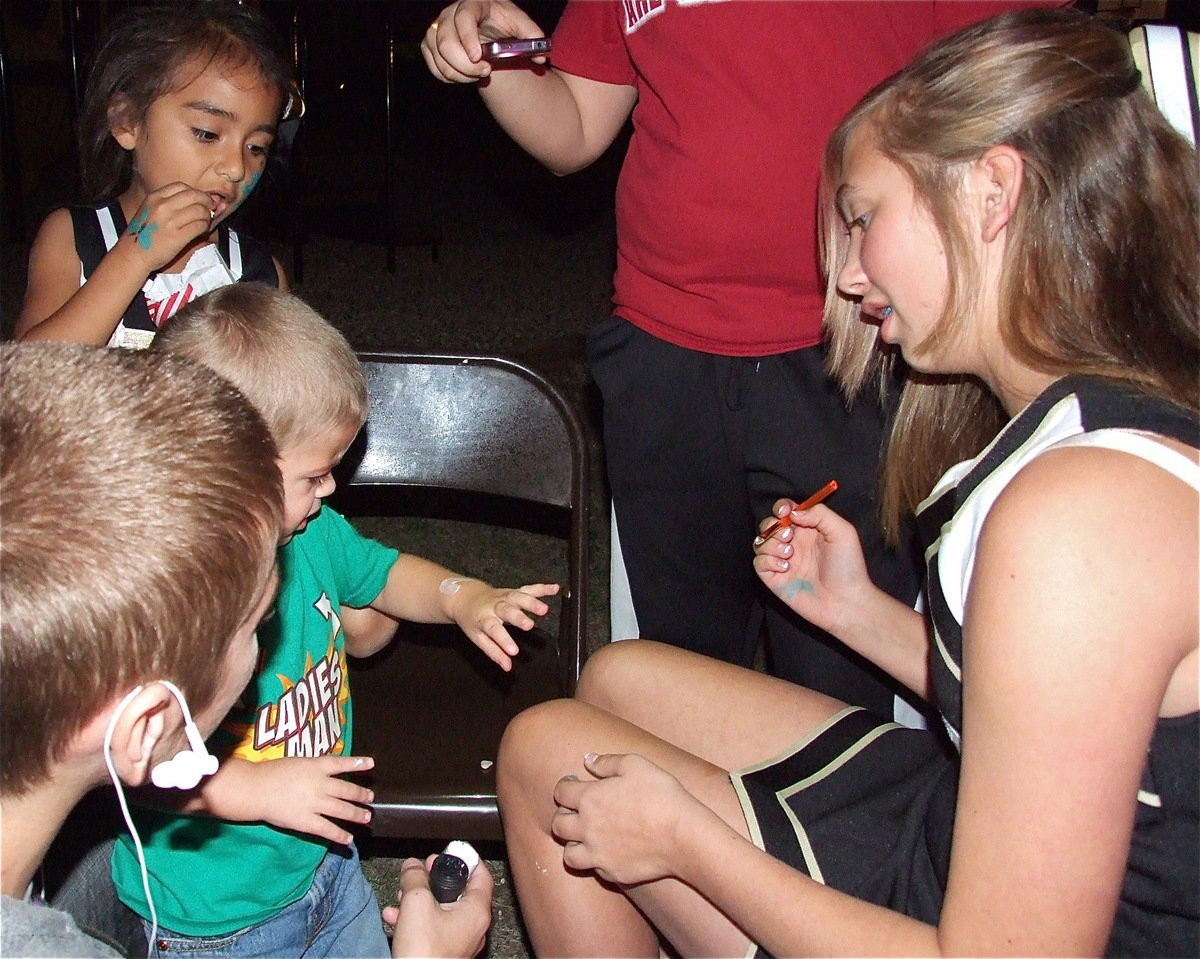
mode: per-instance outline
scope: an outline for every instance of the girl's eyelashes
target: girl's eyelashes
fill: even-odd
[[[869,213],[864,213],[856,217],[847,221],[845,229],[846,234],[849,236],[856,227],[865,230],[869,222]]]
[[[202,143],[209,144],[218,142],[220,138],[219,134],[213,131],[193,127],[192,132],[193,136]],[[247,144],[246,149],[253,156],[257,158],[265,158],[269,153],[271,144]]]

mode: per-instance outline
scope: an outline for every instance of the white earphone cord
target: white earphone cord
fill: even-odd
[[[144,892],[150,914],[151,927],[147,948],[147,959],[153,956],[158,927],[157,913],[149,885],[147,864],[141,839],[131,817],[122,783],[116,772],[111,756],[111,742],[117,721],[130,702],[144,687],[139,685],[126,695],[113,713],[107,728],[103,745],[105,763],[116,791],[123,816],[134,843],[137,854]],[[157,682],[171,692],[181,708],[185,732],[190,745],[200,748],[193,750],[210,759],[196,728],[182,692],[171,681],[159,680]],[[177,781],[169,785],[181,785]],[[182,784],[180,788],[192,788]]]
[[[151,918],[151,932],[148,938],[147,959],[153,956],[154,941],[157,935],[157,913],[149,887],[148,874],[144,851],[139,834],[134,825],[128,806],[121,780],[117,774],[111,756],[111,740],[118,719],[132,699],[144,687],[138,686],[125,697],[110,718],[104,741],[104,758],[111,779],[115,788],[124,820],[129,830],[135,846],[140,869],[143,887]]]

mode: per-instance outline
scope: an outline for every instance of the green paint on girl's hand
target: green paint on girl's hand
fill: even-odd
[[[783,598],[789,601],[795,597],[797,593],[802,592],[814,593],[815,589],[814,584],[805,580],[795,580],[784,587],[780,592]]]
[[[149,250],[152,245],[152,233],[158,229],[158,225],[147,222],[149,215],[148,209],[143,208],[129,225],[126,232],[130,235],[135,237],[138,244],[143,250]]]

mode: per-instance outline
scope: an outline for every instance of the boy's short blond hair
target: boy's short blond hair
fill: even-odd
[[[282,492],[275,446],[262,419],[236,390],[210,371],[177,357],[59,344],[7,344],[0,349],[0,793],[16,796],[43,781],[83,726],[119,696],[141,683],[168,678],[184,691],[194,711],[207,708],[216,692],[228,644],[254,609],[271,574],[282,520]]]
[[[214,290],[189,304],[167,323],[155,340],[152,349],[183,356],[209,366],[233,383],[261,411],[281,452],[286,452],[317,432],[347,425],[362,426],[367,415],[367,387],[359,361],[343,336],[299,297],[260,283],[240,283]]]

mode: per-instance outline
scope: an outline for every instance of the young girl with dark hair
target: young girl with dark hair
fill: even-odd
[[[300,109],[270,24],[250,6],[224,0],[134,4],[115,22],[91,69],[79,126],[80,175],[88,205],[57,209],[42,223],[31,249],[26,293],[15,332],[19,339],[61,340],[113,346],[146,347],[162,324],[189,300],[211,289],[241,280],[256,280],[287,288],[283,270],[265,245],[230,229],[225,222],[247,200],[262,176],[280,119]]]

